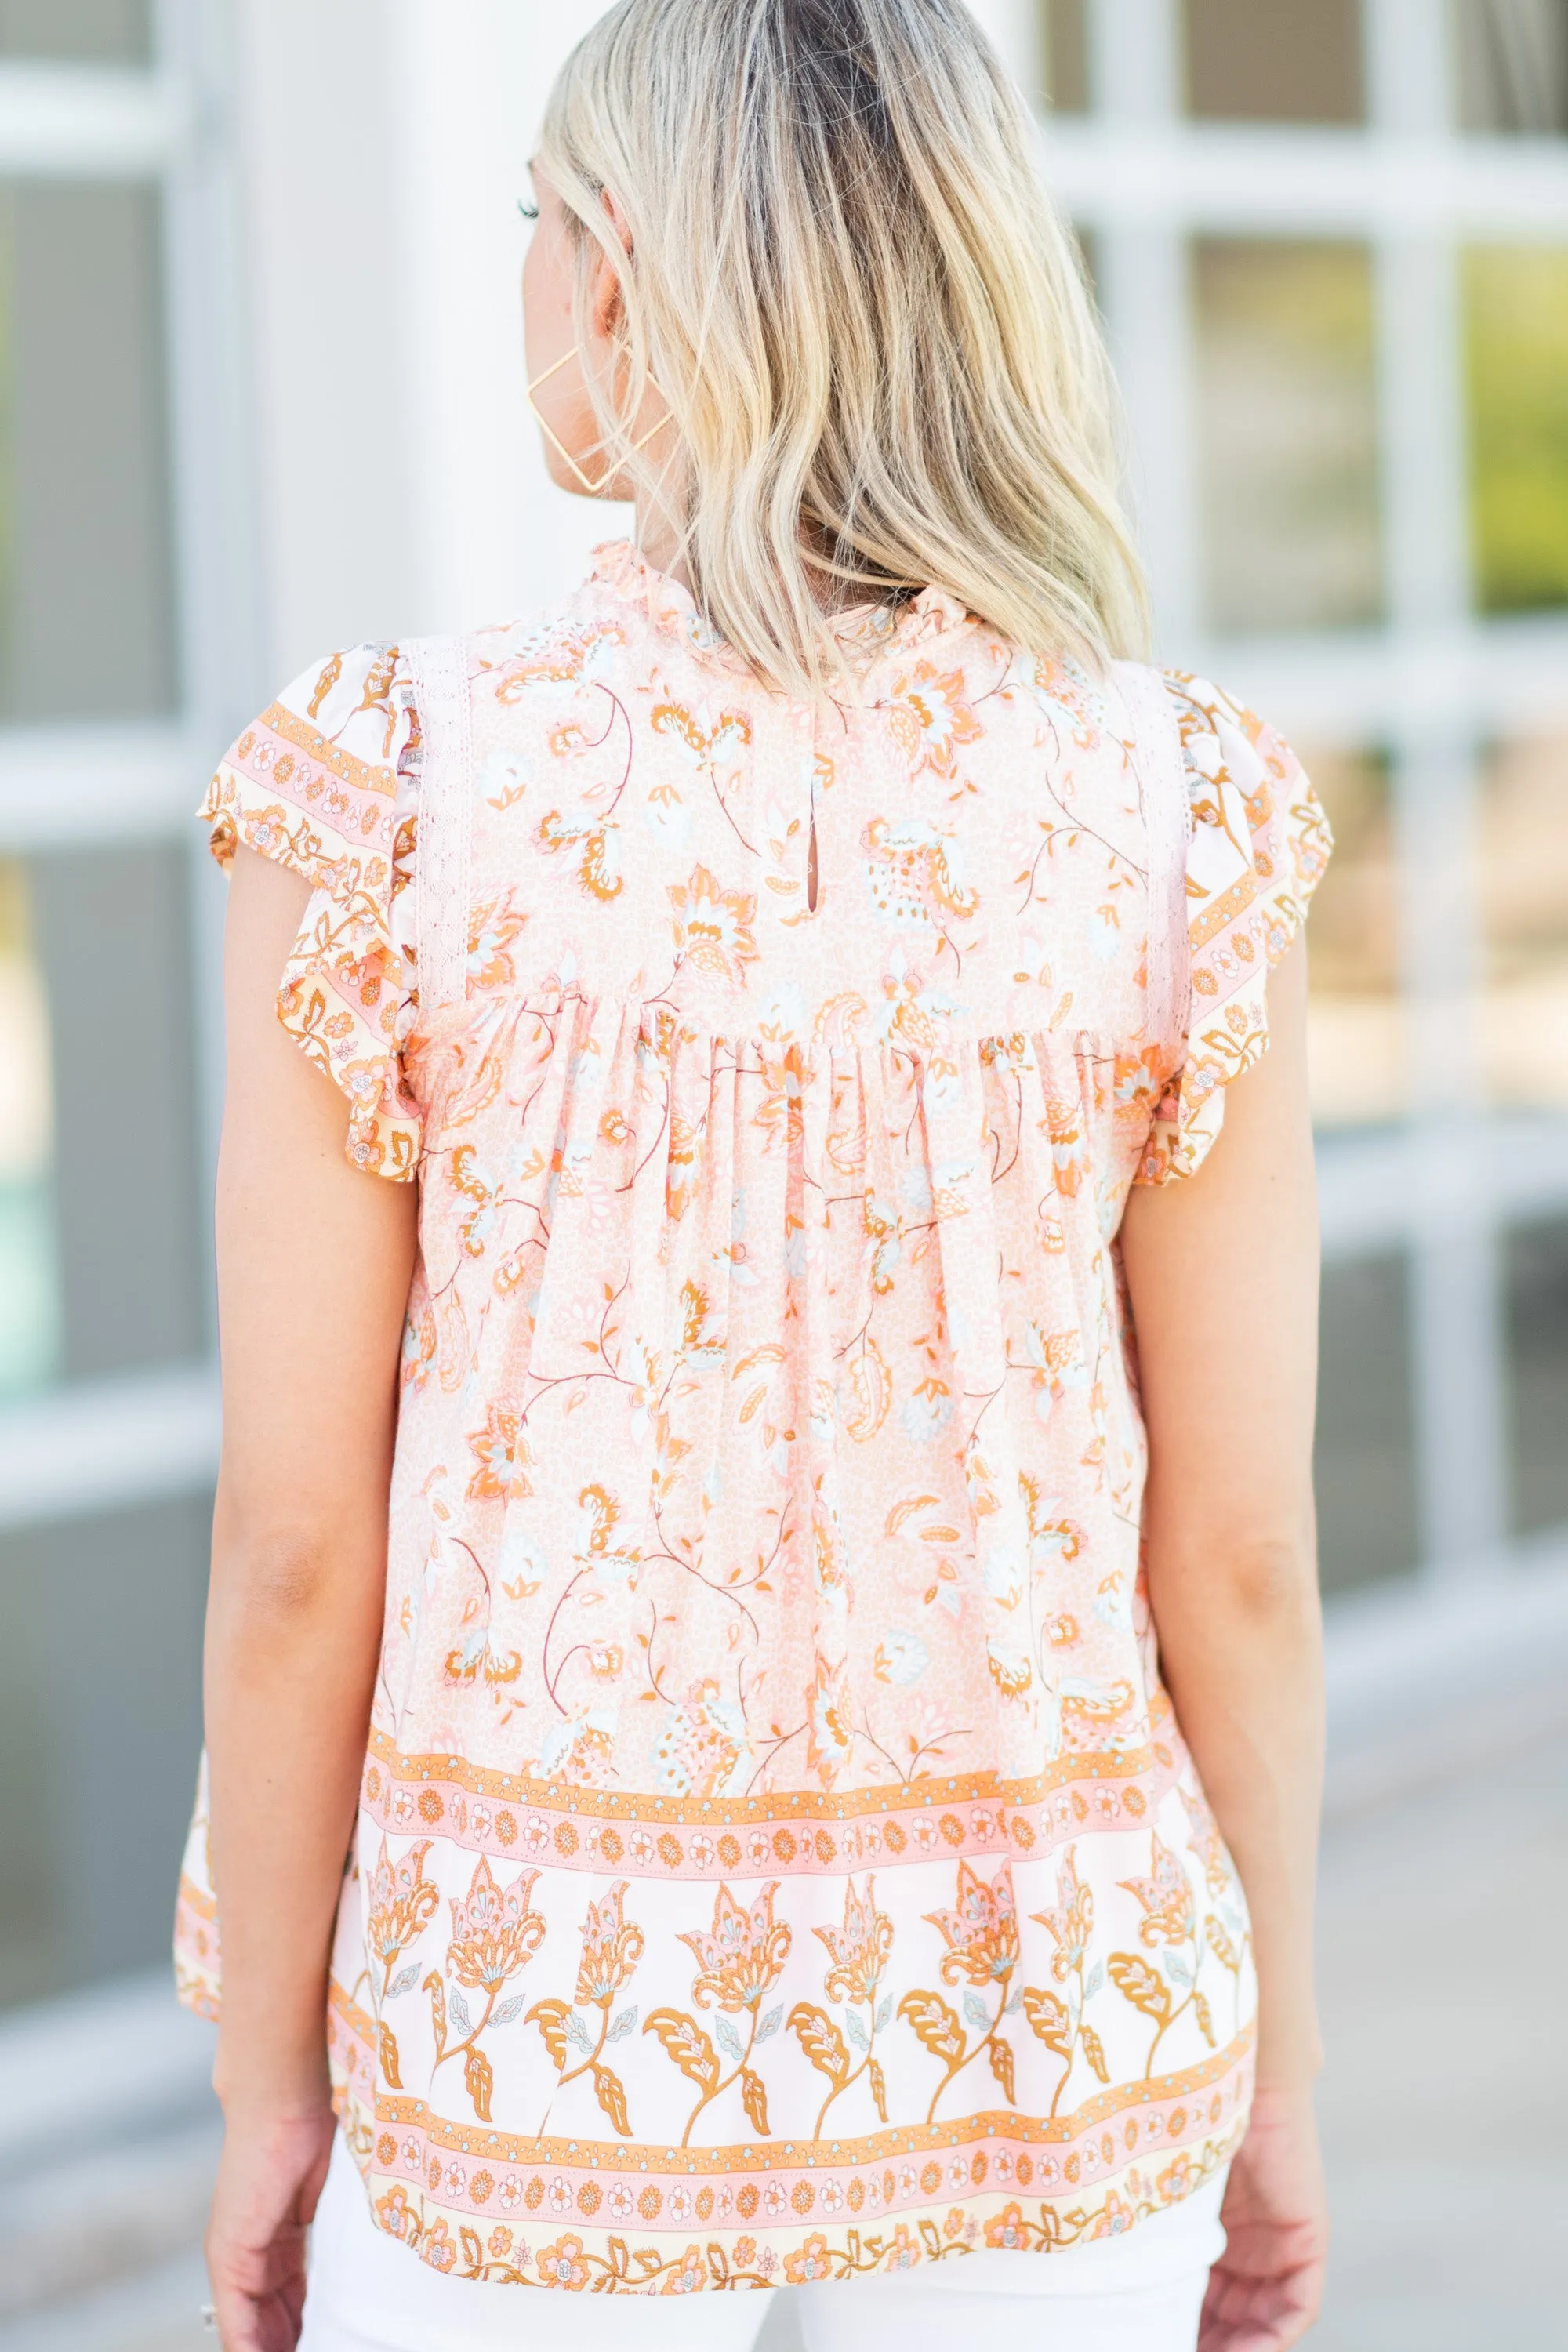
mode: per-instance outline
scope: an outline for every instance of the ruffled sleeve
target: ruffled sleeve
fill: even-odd
[[[199,814],[209,824],[212,852],[226,868],[240,843],[301,875],[314,890],[276,1000],[279,1020],[307,1055],[342,1089],[351,1108],[347,1153],[361,1168],[396,1181],[412,1181],[418,1160],[421,1114],[404,1071],[401,1048],[416,1012],[413,882],[418,787],[419,726],[410,671],[396,646],[367,645],[336,655],[296,681],[237,741],[218,767]]]
[[[1184,1058],[1165,1087],[1153,1118],[1138,1181],[1155,1184],[1191,1175],[1201,1166],[1222,1126],[1226,1084],[1259,1060],[1268,1047],[1268,977],[1298,934],[1331,850],[1331,835],[1321,806],[1289,747],[1255,715],[1206,682],[1172,673],[1165,681],[1175,702],[1192,817],[1185,883],[1191,986]]]

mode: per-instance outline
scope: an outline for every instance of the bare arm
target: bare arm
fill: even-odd
[[[364,1175],[344,1158],[347,1105],[277,1023],[275,993],[310,894],[303,880],[242,848],[234,861],[226,952],[227,1094],[216,1196],[225,1432],[215,1523],[205,1661],[213,1859],[222,1942],[223,1991],[216,2080],[229,2139],[208,2253],[226,2352],[292,2345],[285,2305],[300,2283],[300,2230],[313,2206],[330,2143],[324,2027],[329,1942],[355,1809],[381,1627],[397,1354],[415,1251],[416,1190]],[[276,2165],[309,2154],[292,2190],[287,2239],[255,2244]]]
[[[1296,2243],[1311,2278],[1296,2277],[1290,2308],[1237,2315],[1233,2331],[1205,2330],[1205,2345],[1284,2346],[1310,2324],[1321,2262],[1322,2223],[1309,2092],[1320,2055],[1312,1980],[1312,1917],[1322,1759],[1321,1651],[1311,1478],[1319,1261],[1316,1202],[1306,1078],[1306,955],[1299,944],[1276,971],[1269,987],[1270,1050],[1227,1090],[1225,1125],[1205,1166],[1188,1181],[1135,1190],[1121,1230],[1151,1447],[1147,1517],[1150,1592],[1165,1679],[1216,1818],[1237,1863],[1251,1912],[1259,1988],[1258,2107],[1226,2210],[1236,2259],[1247,2251],[1239,2199],[1275,2133],[1302,2146],[1289,2162],[1301,2173],[1285,2201],[1317,2203]]]

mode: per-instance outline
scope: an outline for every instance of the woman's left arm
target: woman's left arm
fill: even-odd
[[[1312,1923],[1322,1751],[1321,1639],[1311,1475],[1319,1260],[1315,1184],[1306,1067],[1306,949],[1298,943],[1270,978],[1268,1052],[1226,1088],[1224,1122],[1206,1161],[1190,1180],[1133,1190],[1121,1236],[1139,1355],[1150,1461],[1145,1513],[1149,1589],[1164,1681],[1248,1900],[1258,1981],[1258,2087],[1249,2133],[1233,2167],[1225,2210],[1230,2247],[1211,2284],[1204,2352],[1281,2352],[1310,2325],[1321,2291],[1327,2230],[1310,2095],[1320,2055],[1313,1989]]]
[[[397,1358],[415,1252],[416,1190],[363,1172],[346,1159],[347,1104],[278,1024],[275,996],[310,893],[300,877],[242,847],[235,855],[226,940],[226,1096],[217,1189],[218,1281],[225,1425],[214,1533],[205,1665],[212,1851],[222,1948],[221,2021],[215,2078],[226,2131],[206,2251],[224,2352],[292,2352],[304,2291],[304,2235],[324,2178],[332,2135],[324,2042],[329,1950],[363,1765],[384,1606],[388,1487],[395,1416]]]

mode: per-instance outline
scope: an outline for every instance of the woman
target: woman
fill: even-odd
[[[205,812],[233,877],[227,966],[230,1084],[218,1198],[226,1416],[208,1642],[210,1818],[193,1841],[180,1934],[186,1997],[216,2013],[226,2138],[207,2252],[226,2352],[371,2347],[752,2342],[782,2284],[811,2347],[947,2341],[966,2318],[1003,2344],[1176,2350],[1287,2346],[1314,2315],[1325,2233],[1310,2096],[1317,2053],[1309,1952],[1320,1727],[1310,1459],[1316,1265],[1299,922],[1328,848],[1320,809],[1285,746],[1214,688],[1140,667],[1142,592],[1117,510],[1106,371],[1070,249],[1035,186],[1023,112],[959,0],[621,0],[564,68],[541,143],[524,307],[535,396],[557,481],[637,502],[637,534],[540,622],[333,656],[274,704],[222,765]]]

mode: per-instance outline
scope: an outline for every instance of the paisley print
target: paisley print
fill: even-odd
[[[466,971],[439,1003],[420,996],[421,874],[437,850],[416,664],[395,646],[338,654],[287,692],[233,747],[205,804],[219,857],[241,842],[305,875],[314,892],[279,996],[279,1019],[348,1100],[350,1153],[371,1174],[420,1184],[420,1254],[405,1337],[382,1665],[333,1959],[328,2027],[338,2105],[381,2225],[443,2273],[572,2293],[726,2291],[954,2261],[979,2245],[1042,2252],[1121,2230],[1185,2195],[1224,2163],[1247,2116],[1255,2000],[1246,1905],[1162,1687],[1138,1549],[1145,1454],[1115,1238],[1131,1184],[1190,1177],[1219,1131],[1226,1083],[1265,1050],[1267,973],[1293,937],[1330,847],[1321,809],[1286,746],[1212,686],[1167,676],[1168,768],[1141,734],[1124,677],[1027,657],[938,591],[843,621],[844,691],[821,713],[768,694],[706,629],[687,593],[617,546],[555,613],[467,640]],[[177,1965],[185,1999],[211,2013],[221,1997],[220,1935],[199,1808],[182,1888]],[[1170,892],[1157,887],[1161,811],[1178,850]],[[1149,973],[1163,958],[1174,1011],[1156,1020]]]

